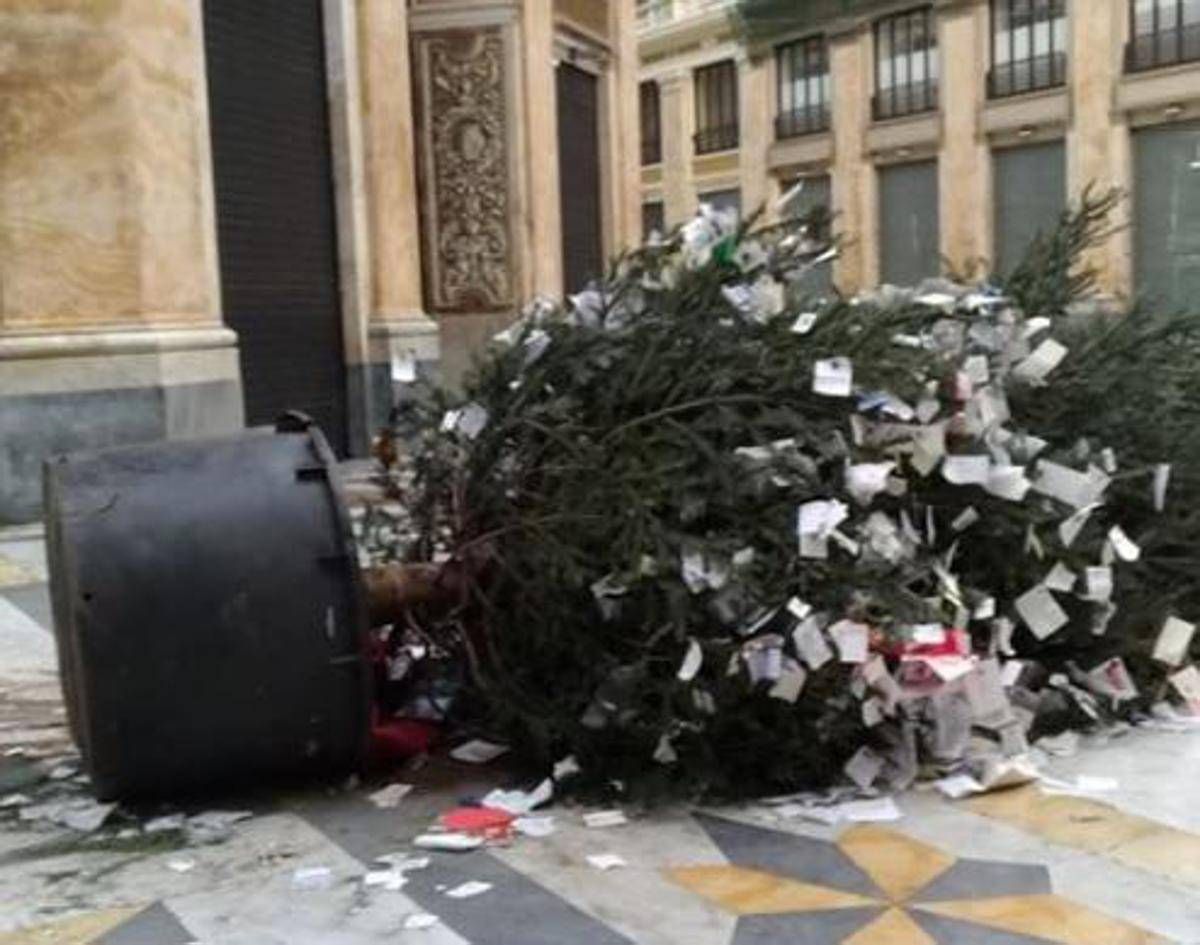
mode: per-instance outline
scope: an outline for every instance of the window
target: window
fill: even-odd
[[[938,108],[938,79],[939,65],[935,22],[931,6],[916,9],[877,20],[874,27],[875,51],[875,93],[873,101],[873,113],[876,120],[929,111]]]
[[[807,234],[820,245],[828,242],[833,237],[831,179],[828,175],[812,175],[781,182],[781,196],[790,195],[780,214],[783,219],[800,220],[807,228]],[[800,293],[817,297],[830,297],[833,293],[832,265],[826,263],[813,267],[796,278],[792,284]]]
[[[695,113],[696,117],[695,152],[701,154],[736,148],[739,142],[739,128],[737,82],[737,69],[734,60],[727,60],[697,69],[694,77],[695,91]]]
[[[740,189],[733,189],[712,191],[698,195],[699,203],[709,205],[714,211],[723,212],[732,211],[740,217],[741,211],[741,198]]]
[[[656,233],[662,236],[665,232],[665,215],[663,201],[649,201],[642,204],[642,233],[643,241],[648,241],[652,233]]]
[[[829,129],[830,81],[826,42],[824,37],[813,37],[777,47],[776,53],[777,71],[777,100],[776,137],[780,139],[823,131]]]
[[[639,87],[640,101],[641,159],[642,165],[653,165],[661,162],[662,158],[660,94],[658,83],[652,80],[642,82]]]
[[[989,94],[993,97],[1002,97],[1062,85],[1066,79],[1068,28],[1066,16],[1066,0],[991,0],[992,67],[989,77]]]
[[[1185,62],[1200,61],[1200,0],[1130,0],[1130,41],[1126,50],[1126,69],[1133,72]]]

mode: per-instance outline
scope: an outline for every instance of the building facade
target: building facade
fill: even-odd
[[[1087,185],[1120,188],[1128,197],[1121,212],[1129,222],[1092,255],[1102,293],[1113,304],[1125,304],[1136,294],[1173,306],[1195,305],[1200,297],[1200,0],[818,0],[790,4],[772,0],[644,0],[639,7],[640,101],[643,127],[642,186],[644,228],[679,223],[702,199],[756,210],[804,179],[796,207],[827,203],[848,242],[833,271],[836,285],[848,293],[883,282],[908,283],[939,272],[1007,272],[1033,233],[1050,226]]]
[[[580,287],[611,253],[639,237],[636,41],[633,0],[25,0],[0,7],[0,525],[39,515],[41,463],[49,455],[80,448],[225,432],[270,422],[285,408],[309,412],[342,453],[360,453],[412,378],[434,372],[453,384],[481,345],[531,297]]]

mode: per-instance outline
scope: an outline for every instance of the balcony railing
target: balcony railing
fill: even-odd
[[[829,130],[830,124],[830,109],[828,103],[819,103],[778,114],[775,119],[776,139],[783,139],[819,133]]]
[[[714,10],[733,6],[737,0],[638,0],[637,11],[638,28],[644,30],[667,25]]]
[[[875,120],[882,120],[936,110],[939,104],[938,93],[938,84],[936,80],[927,80],[922,82],[910,83],[880,90],[872,97],[872,111]]]
[[[1184,63],[1200,61],[1200,22],[1177,27],[1165,28],[1153,33],[1136,36],[1126,45],[1126,71],[1133,73]]]
[[[699,155],[732,149],[738,147],[739,141],[739,129],[737,124],[733,123],[700,129],[695,133],[694,138],[695,153]]]
[[[1001,98],[1064,85],[1066,81],[1067,57],[1066,52],[1057,52],[995,65],[988,74],[988,90],[990,98]]]

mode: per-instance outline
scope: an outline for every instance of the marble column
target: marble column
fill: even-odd
[[[26,0],[0,9],[0,523],[32,519],[40,513],[40,462],[47,455],[74,449],[233,430],[243,422],[235,336],[221,322],[200,0]]]

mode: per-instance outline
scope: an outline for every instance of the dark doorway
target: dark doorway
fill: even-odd
[[[601,229],[598,111],[598,84],[595,76],[566,62],[557,67],[557,102],[561,215],[564,287],[567,292],[576,292],[585,287],[589,281],[602,275],[604,266]]]
[[[346,382],[342,338],[321,0],[204,0],[204,19],[222,296],[225,322],[238,333],[247,424],[271,423],[284,410],[299,409],[316,419],[337,451],[346,451]]]

